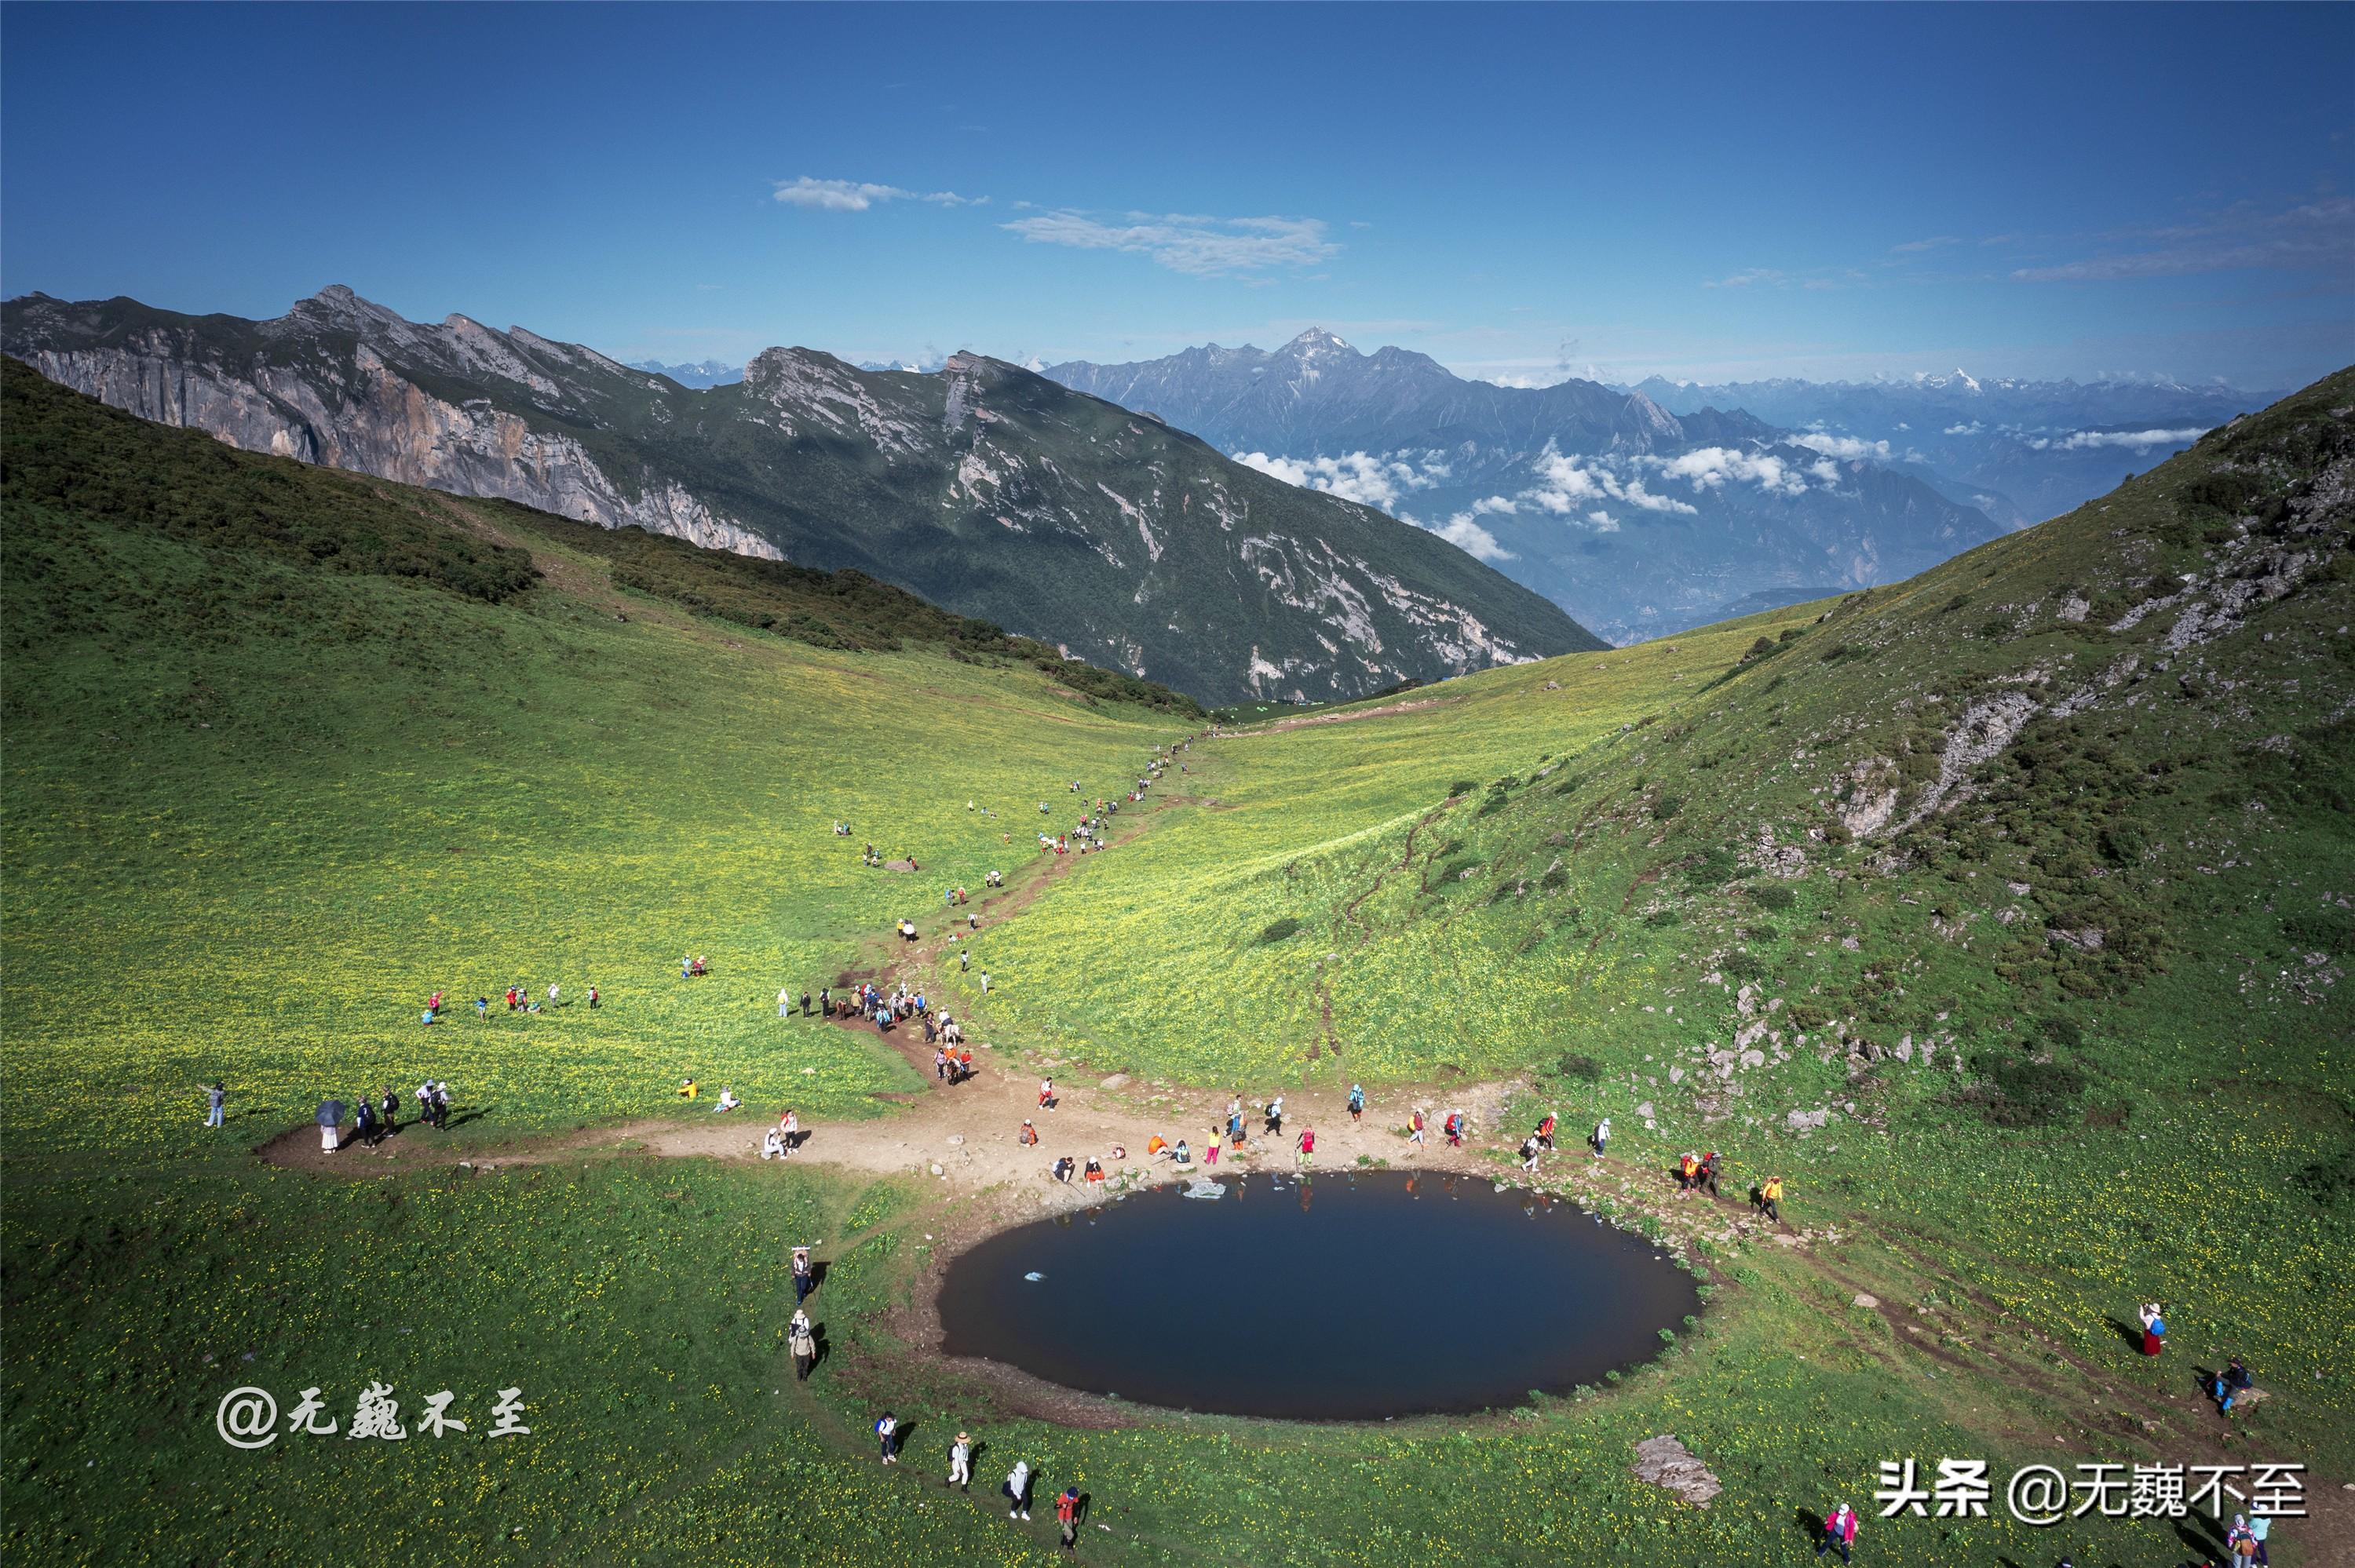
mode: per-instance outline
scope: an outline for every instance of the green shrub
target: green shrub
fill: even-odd
[[[1796,901],[1796,893],[1789,887],[1773,884],[1765,884],[1750,888],[1748,895],[1751,902],[1760,908],[1769,910],[1786,910],[1794,906]]]
[[[1999,1127],[2030,1128],[2055,1125],[2068,1118],[2087,1083],[2084,1074],[2066,1065],[2019,1056],[1990,1057],[1984,1053],[1973,1064],[1987,1076],[1992,1092],[1982,1106],[1987,1118]]]
[[[1725,884],[1740,873],[1738,858],[1732,847],[1721,844],[1711,848],[1694,860],[1683,870],[1686,879],[1696,887],[1713,887]]]
[[[1297,933],[1302,924],[1296,917],[1285,916],[1272,923],[1263,929],[1258,939],[1262,944],[1272,945],[1284,940]]]
[[[2280,925],[2284,938],[2301,951],[2318,951],[2344,954],[2355,951],[2355,912],[2333,908],[2291,914],[2281,918]]]
[[[1593,1057],[1581,1054],[1565,1054],[1560,1057],[1555,1065],[1555,1075],[1565,1079],[1587,1083],[1598,1082],[1603,1075],[1603,1067]]]
[[[2147,840],[2140,828],[2129,823],[2113,823],[2104,828],[2099,834],[2099,845],[2104,855],[2112,864],[2122,866],[2134,864],[2142,859],[2147,848]]]

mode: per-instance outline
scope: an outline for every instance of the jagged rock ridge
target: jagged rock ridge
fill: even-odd
[[[1341,697],[1597,644],[1564,613],[1439,539],[1344,498],[1312,493],[1228,460],[1199,440],[1001,362],[960,353],[934,374],[863,371],[809,348],[771,348],[748,364],[741,383],[699,389],[515,327],[499,333],[461,315],[418,324],[338,285],[266,322],[174,314],[125,300],[72,304],[37,295],[6,303],[0,343],[52,378],[144,418],[205,429],[233,444],[472,495],[499,496],[606,526],[639,526],[714,546],[830,568],[857,567],[950,608],[1207,698]]]

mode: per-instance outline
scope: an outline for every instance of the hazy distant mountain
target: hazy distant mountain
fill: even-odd
[[[1650,396],[1579,379],[1536,390],[1461,379],[1426,355],[1391,346],[1363,355],[1330,333],[1311,329],[1275,351],[1207,345],[1148,362],[1111,366],[1075,362],[1048,367],[1048,376],[1200,434],[1255,467],[1391,510],[1455,541],[1615,641],[1629,641],[1719,619],[1736,605],[1785,602],[1905,577],[2001,532],[1974,503],[1898,467],[1891,450],[1783,429],[1745,411],[1698,407],[1669,410]]]
[[[629,367],[667,376],[683,387],[698,389],[704,389],[741,381],[744,374],[743,366],[726,365],[714,359],[690,364],[667,365],[653,360],[629,362]]]
[[[1348,500],[1306,491],[1228,460],[1199,440],[1007,364],[957,354],[937,374],[866,373],[808,348],[771,348],[752,359],[741,382],[699,390],[518,328],[498,333],[461,315],[423,325],[336,286],[268,322],[173,314],[126,299],[71,304],[35,294],[0,308],[0,343],[53,379],[149,419],[205,429],[232,444],[471,495],[502,496],[568,516],[831,569],[853,567],[956,610],[1214,701],[1259,696],[1341,697],[1600,644],[1556,607],[1434,536]]]
[[[2216,385],[2189,386],[2160,377],[2086,383],[1977,377],[1958,368],[1952,373],[1864,382],[1817,383],[1791,379],[1712,385],[1647,379],[1633,388],[1672,411],[1736,406],[1771,422],[1830,437],[1888,443],[1894,464],[2011,527],[2024,526],[2065,511],[2113,488],[2125,473],[2143,471],[2191,444],[2200,434],[2279,396]]]

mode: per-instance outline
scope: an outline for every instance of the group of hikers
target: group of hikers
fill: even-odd
[[[794,1309],[787,1329],[787,1346],[794,1361],[796,1382],[807,1382],[820,1355],[817,1328],[806,1310],[808,1298],[818,1286],[820,1271],[809,1245],[796,1245],[791,1248],[790,1276],[794,1294]],[[1017,1462],[1000,1487],[1000,1495],[1008,1501],[1008,1520],[1027,1521],[1031,1518],[1036,1476],[1028,1460]],[[958,1431],[950,1446],[948,1470],[943,1487],[970,1492],[973,1462],[981,1449],[969,1431]],[[1084,1499],[1076,1487],[1066,1487],[1054,1501],[1055,1517],[1061,1527],[1060,1541],[1065,1552],[1076,1551],[1077,1532],[1086,1507]],[[893,1410],[886,1408],[872,1424],[881,1464],[890,1467],[900,1462],[904,1426]]]
[[[1018,1460],[999,1488],[1000,1495],[1009,1502],[1008,1520],[1028,1521],[1037,1478],[1030,1464]],[[970,1432],[960,1430],[950,1445],[948,1471],[943,1487],[969,1493],[973,1461],[979,1448]],[[1085,1499],[1075,1486],[1068,1486],[1055,1498],[1054,1508],[1064,1552],[1076,1552],[1077,1534],[1085,1509]],[[902,1427],[895,1413],[887,1409],[873,1423],[882,1465],[889,1467],[899,1463]]]
[[[365,1093],[357,1097],[352,1119],[352,1141],[372,1149],[400,1129],[400,1094],[388,1084],[377,1099]],[[417,1103],[416,1123],[442,1129],[448,1128],[453,1103],[447,1081],[425,1079],[413,1093]],[[322,1133],[322,1151],[335,1153],[344,1147],[344,1101],[331,1097],[322,1101],[314,1117]],[[227,1092],[224,1081],[217,1080],[208,1090],[208,1128],[223,1127]]]
[[[519,983],[509,986],[502,995],[506,1009],[509,1014],[539,1015],[542,1012],[570,1004],[560,1001],[561,982],[550,982],[546,989],[544,1001],[532,996],[527,988]],[[423,1006],[421,1022],[430,1027],[442,1021],[446,993],[437,989],[430,994]],[[586,1001],[591,1012],[598,1009],[602,1001],[600,989],[592,984],[586,989]],[[487,995],[479,995],[473,1001],[479,1018],[487,1019],[492,1001]],[[699,960],[683,960],[683,966],[690,962],[700,964]],[[708,972],[697,968],[696,973]]]

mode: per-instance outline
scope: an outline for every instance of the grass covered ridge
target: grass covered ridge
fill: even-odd
[[[1331,1429],[1175,1418],[1099,1431],[1012,1418],[900,1345],[890,1328],[927,1256],[929,1182],[844,1183],[817,1170],[623,1160],[341,1185],[257,1167],[243,1150],[333,1090],[436,1073],[491,1113],[457,1139],[658,1112],[681,1072],[822,1118],[875,1114],[909,1071],[849,1033],[774,1020],[774,988],[826,979],[887,922],[1026,861],[1039,800],[1072,778],[1110,794],[1188,722],[910,620],[848,584],[850,647],[760,623],[811,585],[538,517],[228,453],[227,501],[202,523],[78,468],[72,432],[45,437],[50,480],[21,487],[14,417],[0,451],[0,607],[6,614],[4,1002],[1,1537],[27,1562],[316,1561],[321,1521],[380,1521],[385,1552],[423,1563],[1043,1561],[1049,1542],[940,1492],[932,1466],[958,1425],[982,1432],[985,1490],[1017,1453],[1099,1499],[1092,1561],[1550,1563],[1604,1544],[1709,1568],[1804,1553],[1803,1511],[1868,1496],[1883,1458],[2305,1459],[2332,1486],[2355,1470],[2341,1302],[2355,1233],[2345,966],[2355,866],[2347,811],[2349,376],[2210,439],[2105,500],[1889,589],[1440,685],[1194,747],[1149,830],[983,935],[991,997],[941,982],[998,1040],[1055,1054],[1069,1094],[1115,1069],[1218,1088],[1368,1085],[1377,1121],[1481,1079],[1519,1085],[1515,1117],[1615,1118],[1612,1172],[1576,1179],[1710,1276],[1709,1315],[1618,1383],[1480,1419]],[[369,1377],[481,1419],[492,1388],[521,1383],[540,1436],[228,1451],[210,1425],[227,1387],[326,1385],[343,1409]],[[2184,1544],[2148,1520],[2031,1532],[2002,1521],[1870,1523],[1873,1562],[2175,1561]],[[1665,1162],[1697,1144],[1788,1178],[1794,1245],[1700,1225],[1659,1195]],[[826,1371],[798,1390],[782,1359],[781,1247],[824,1240]],[[420,1000],[554,980],[608,1007],[419,1028]],[[1705,1512],[1627,1476],[1634,1442],[1678,1434],[1727,1484]],[[2188,1372],[2235,1349],[2273,1394],[2222,1446]],[[2150,1294],[2175,1307],[2169,1356],[2142,1364],[2113,1324]],[[918,1425],[906,1476],[881,1474],[863,1436],[881,1403]],[[226,1072],[238,1121],[208,1139],[196,1086]],[[900,877],[858,863],[867,839],[926,868]],[[279,499],[284,474],[332,483],[313,511]],[[2286,1565],[2323,1538],[2286,1525],[2273,1549]],[[713,957],[711,980],[678,981],[685,950]],[[513,592],[464,586],[522,567]]]

